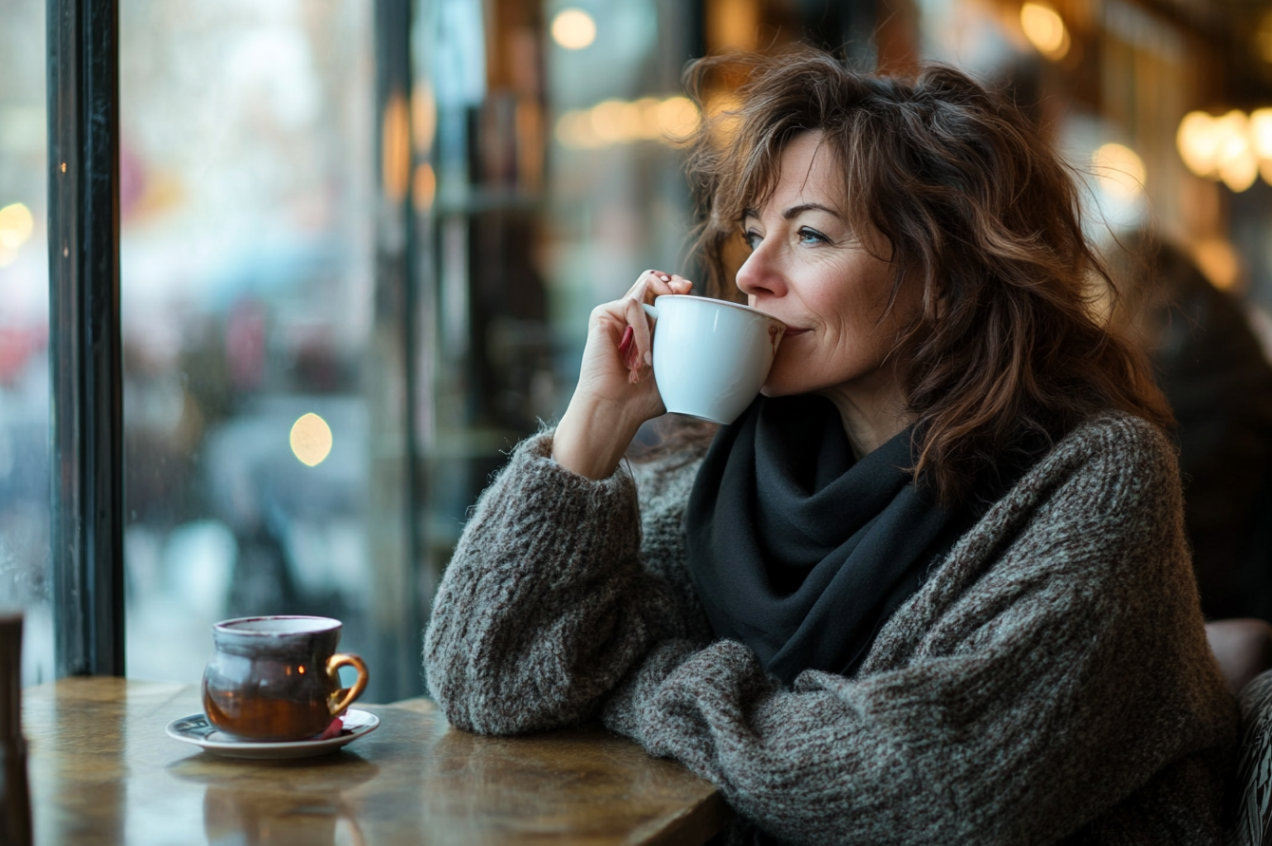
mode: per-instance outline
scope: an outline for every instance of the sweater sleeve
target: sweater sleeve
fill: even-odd
[[[1144,423],[1122,420],[1046,459],[958,545],[926,585],[885,627],[859,675],[851,679],[808,670],[786,691],[765,675],[752,652],[740,644],[722,640],[704,649],[670,641],[660,644],[606,704],[605,724],[640,741],[652,754],[674,757],[718,785],[733,808],[779,838],[812,843],[1047,843],[1092,835],[1097,827],[1139,832],[1135,838],[1109,837],[1116,842],[1178,842],[1219,842],[1215,814],[1236,713],[1206,643],[1179,523],[1178,481],[1168,446]],[[1131,823],[1118,817],[1138,791],[1153,792],[1155,812]]]
[[[642,563],[641,515],[634,478],[622,467],[605,480],[593,481],[563,469],[551,459],[551,432],[542,433],[520,444],[505,467],[478,500],[439,587],[425,638],[424,662],[430,691],[452,724],[483,734],[513,734],[577,723],[594,715],[599,703],[658,639],[684,636],[694,630],[688,592],[667,580],[665,562]],[[655,509],[649,516],[653,530],[661,533],[676,518]]]

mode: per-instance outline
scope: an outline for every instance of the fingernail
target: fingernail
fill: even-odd
[[[646,365],[652,366],[652,354],[647,350],[644,354],[644,360]]]

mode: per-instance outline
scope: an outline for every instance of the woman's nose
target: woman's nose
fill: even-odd
[[[786,291],[786,283],[779,267],[766,244],[761,243],[748,257],[738,271],[736,278],[737,287],[749,297],[782,296]]]

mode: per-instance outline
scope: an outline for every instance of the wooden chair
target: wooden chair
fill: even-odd
[[[1237,784],[1239,795],[1231,842],[1235,846],[1261,846],[1272,843],[1272,670],[1272,624],[1256,619],[1231,619],[1211,622],[1206,625],[1208,640],[1231,687],[1239,697],[1242,716],[1241,756]]]
[[[1256,676],[1272,667],[1272,624],[1260,619],[1243,618],[1218,620],[1206,624],[1206,632],[1209,643],[1234,694],[1240,695],[1244,689]]]

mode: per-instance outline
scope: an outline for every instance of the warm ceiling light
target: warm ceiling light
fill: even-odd
[[[1177,147],[1182,159],[1191,172],[1199,176],[1209,176],[1215,171],[1221,134],[1214,118],[1203,111],[1195,111],[1186,115],[1181,121],[1176,138]]]
[[[1140,156],[1129,147],[1115,143],[1107,143],[1098,148],[1092,155],[1092,169],[1102,188],[1116,197],[1131,200],[1143,193],[1143,188],[1146,177],[1146,169]]]
[[[557,44],[566,49],[579,50],[587,47],[594,42],[596,35],[596,26],[592,17],[584,11],[575,7],[561,11],[554,19],[551,26],[551,33]]]
[[[1240,192],[1249,188],[1258,176],[1258,161],[1251,142],[1249,120],[1241,110],[1231,110],[1214,123],[1219,136],[1216,152],[1216,169],[1221,180],[1233,191]]]
[[[1219,179],[1235,192],[1247,190],[1259,176],[1261,169],[1268,172],[1272,154],[1272,109],[1259,109],[1249,116],[1238,109],[1217,117],[1202,112],[1192,112],[1184,117],[1177,132],[1176,143],[1182,159],[1193,174]]]
[[[1232,191],[1239,193],[1244,191],[1251,187],[1259,175],[1259,168],[1257,159],[1247,147],[1246,154],[1229,159],[1221,163],[1218,170],[1220,178]]]
[[[1262,108],[1251,112],[1249,120],[1249,130],[1255,154],[1262,160],[1272,160],[1272,108]]]
[[[1028,39],[1043,55],[1053,60],[1059,60],[1067,54],[1070,46],[1070,38],[1063,20],[1057,11],[1046,3],[1028,2],[1021,7],[1020,20],[1022,29]]]

